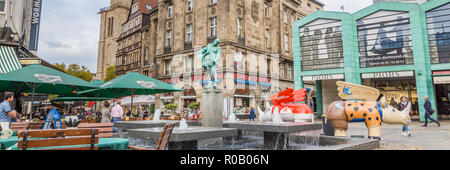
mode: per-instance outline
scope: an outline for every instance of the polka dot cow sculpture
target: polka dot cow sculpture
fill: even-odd
[[[370,87],[354,84],[338,81],[337,83],[338,87],[339,97],[345,100],[364,100],[362,101],[338,101],[331,103],[326,112],[325,115],[326,122],[328,122],[335,128],[335,136],[347,136],[346,132],[348,128],[348,122],[365,122],[368,129],[368,137],[381,140],[381,127],[382,123],[408,125],[411,121],[409,115],[411,108],[411,103],[408,104],[407,108],[402,111],[400,111],[393,107],[387,104],[385,98],[377,89]]]

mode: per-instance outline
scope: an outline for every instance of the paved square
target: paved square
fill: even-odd
[[[434,123],[429,123],[427,127],[422,127],[423,123],[419,122],[412,122],[409,127],[412,136],[410,137],[403,136],[401,132],[403,126],[399,125],[382,124],[382,135],[383,141],[381,142],[381,146],[380,150],[450,150],[450,120],[446,120],[441,122],[441,127],[439,127]],[[349,123],[348,136],[355,135],[364,135],[367,139],[367,129],[364,123]]]

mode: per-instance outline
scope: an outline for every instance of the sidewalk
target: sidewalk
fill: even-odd
[[[441,121],[441,127],[437,127],[437,124],[433,123],[429,123],[427,127],[422,127],[423,123],[417,121],[413,121],[410,125],[409,128],[412,134],[412,137],[401,136],[402,125],[396,125],[382,124],[382,135],[383,141],[381,142],[381,146],[380,150],[450,150],[450,121],[448,120]],[[364,135],[367,139],[367,129],[363,121],[358,123],[349,123],[348,136],[355,135]]]

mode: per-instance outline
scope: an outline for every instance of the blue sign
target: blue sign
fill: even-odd
[[[37,51],[38,47],[39,33],[40,28],[41,10],[41,6],[42,0],[33,0],[33,5],[31,19],[31,26],[30,35],[29,50],[32,51]]]

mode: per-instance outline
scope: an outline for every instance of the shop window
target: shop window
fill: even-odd
[[[407,12],[389,11],[379,11],[357,21],[358,37],[359,48],[360,66],[363,67],[369,67],[384,66],[397,65],[414,64],[412,46],[409,15]]]
[[[450,63],[450,3],[439,7],[427,12],[426,15],[428,34],[429,44],[430,58],[432,64],[445,63]]]
[[[341,21],[337,20],[323,19],[318,19],[308,24],[300,27],[301,60],[302,70],[307,71],[312,70],[316,70],[338,68],[343,68],[344,64],[343,59],[342,30],[341,28],[342,26]]]
[[[3,12],[1,13],[5,12],[5,0],[0,0],[0,12]]]

